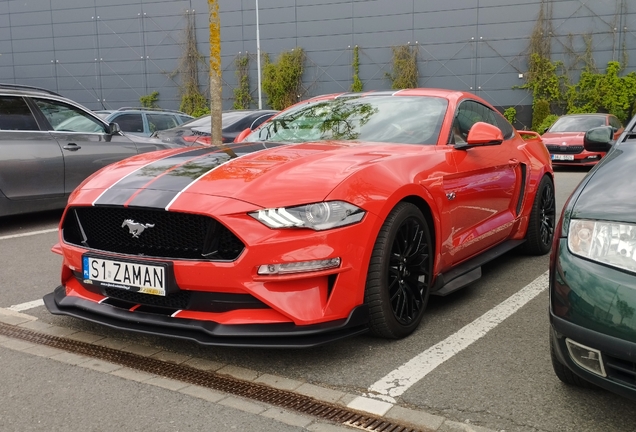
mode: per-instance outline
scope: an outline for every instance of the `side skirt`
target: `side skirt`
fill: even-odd
[[[445,296],[472,283],[480,278],[482,274],[481,270],[481,266],[495,259],[525,242],[525,240],[508,240],[455,267],[446,273],[441,273],[437,275],[436,282],[430,295]]]

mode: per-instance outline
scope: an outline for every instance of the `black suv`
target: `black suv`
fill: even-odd
[[[116,123],[107,123],[86,108],[51,91],[34,87],[11,84],[0,84],[0,216],[64,208],[69,194],[90,174],[109,164],[140,153],[175,147],[174,144],[164,143],[159,140],[123,134]]]

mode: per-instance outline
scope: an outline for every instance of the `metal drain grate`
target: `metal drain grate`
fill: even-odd
[[[203,371],[186,365],[178,365],[139,355],[56,336],[49,335],[10,325],[0,323],[0,335],[48,346],[117,364],[137,370],[175,380],[212,389],[266,403],[315,417],[373,432],[426,432],[406,425],[401,425],[380,417],[358,412],[341,406],[320,401],[310,397],[256,383],[241,380],[207,371]]]

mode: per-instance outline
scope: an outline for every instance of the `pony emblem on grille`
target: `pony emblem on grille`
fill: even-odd
[[[132,233],[133,238],[137,238],[148,228],[152,228],[156,225],[152,224],[144,224],[136,222],[131,219],[127,219],[122,223],[121,227],[128,227],[130,235]]]

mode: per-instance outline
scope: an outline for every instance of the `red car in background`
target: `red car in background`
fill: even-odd
[[[63,256],[61,285],[43,299],[50,313],[67,315],[121,329],[193,340],[203,344],[269,347],[308,347],[370,331],[373,335],[397,340],[414,332],[422,320],[429,295],[446,295],[479,279],[482,265],[517,247],[530,254],[546,254],[551,248],[555,224],[555,201],[553,175],[549,155],[538,133],[519,133],[489,103],[470,93],[436,89],[410,89],[393,92],[350,93],[322,96],[296,104],[271,119],[239,142],[207,147],[190,147],[138,156],[107,167],[84,182],[71,196],[60,224],[59,245],[53,248]]]
[[[604,126],[611,126],[614,131],[614,139],[617,139],[623,131],[624,127],[616,116],[609,114],[574,114],[562,116],[541,136],[547,148],[550,153],[553,165],[574,166],[588,166],[595,165],[605,154],[605,152],[593,152],[585,150],[583,141],[585,132],[593,128]]]

